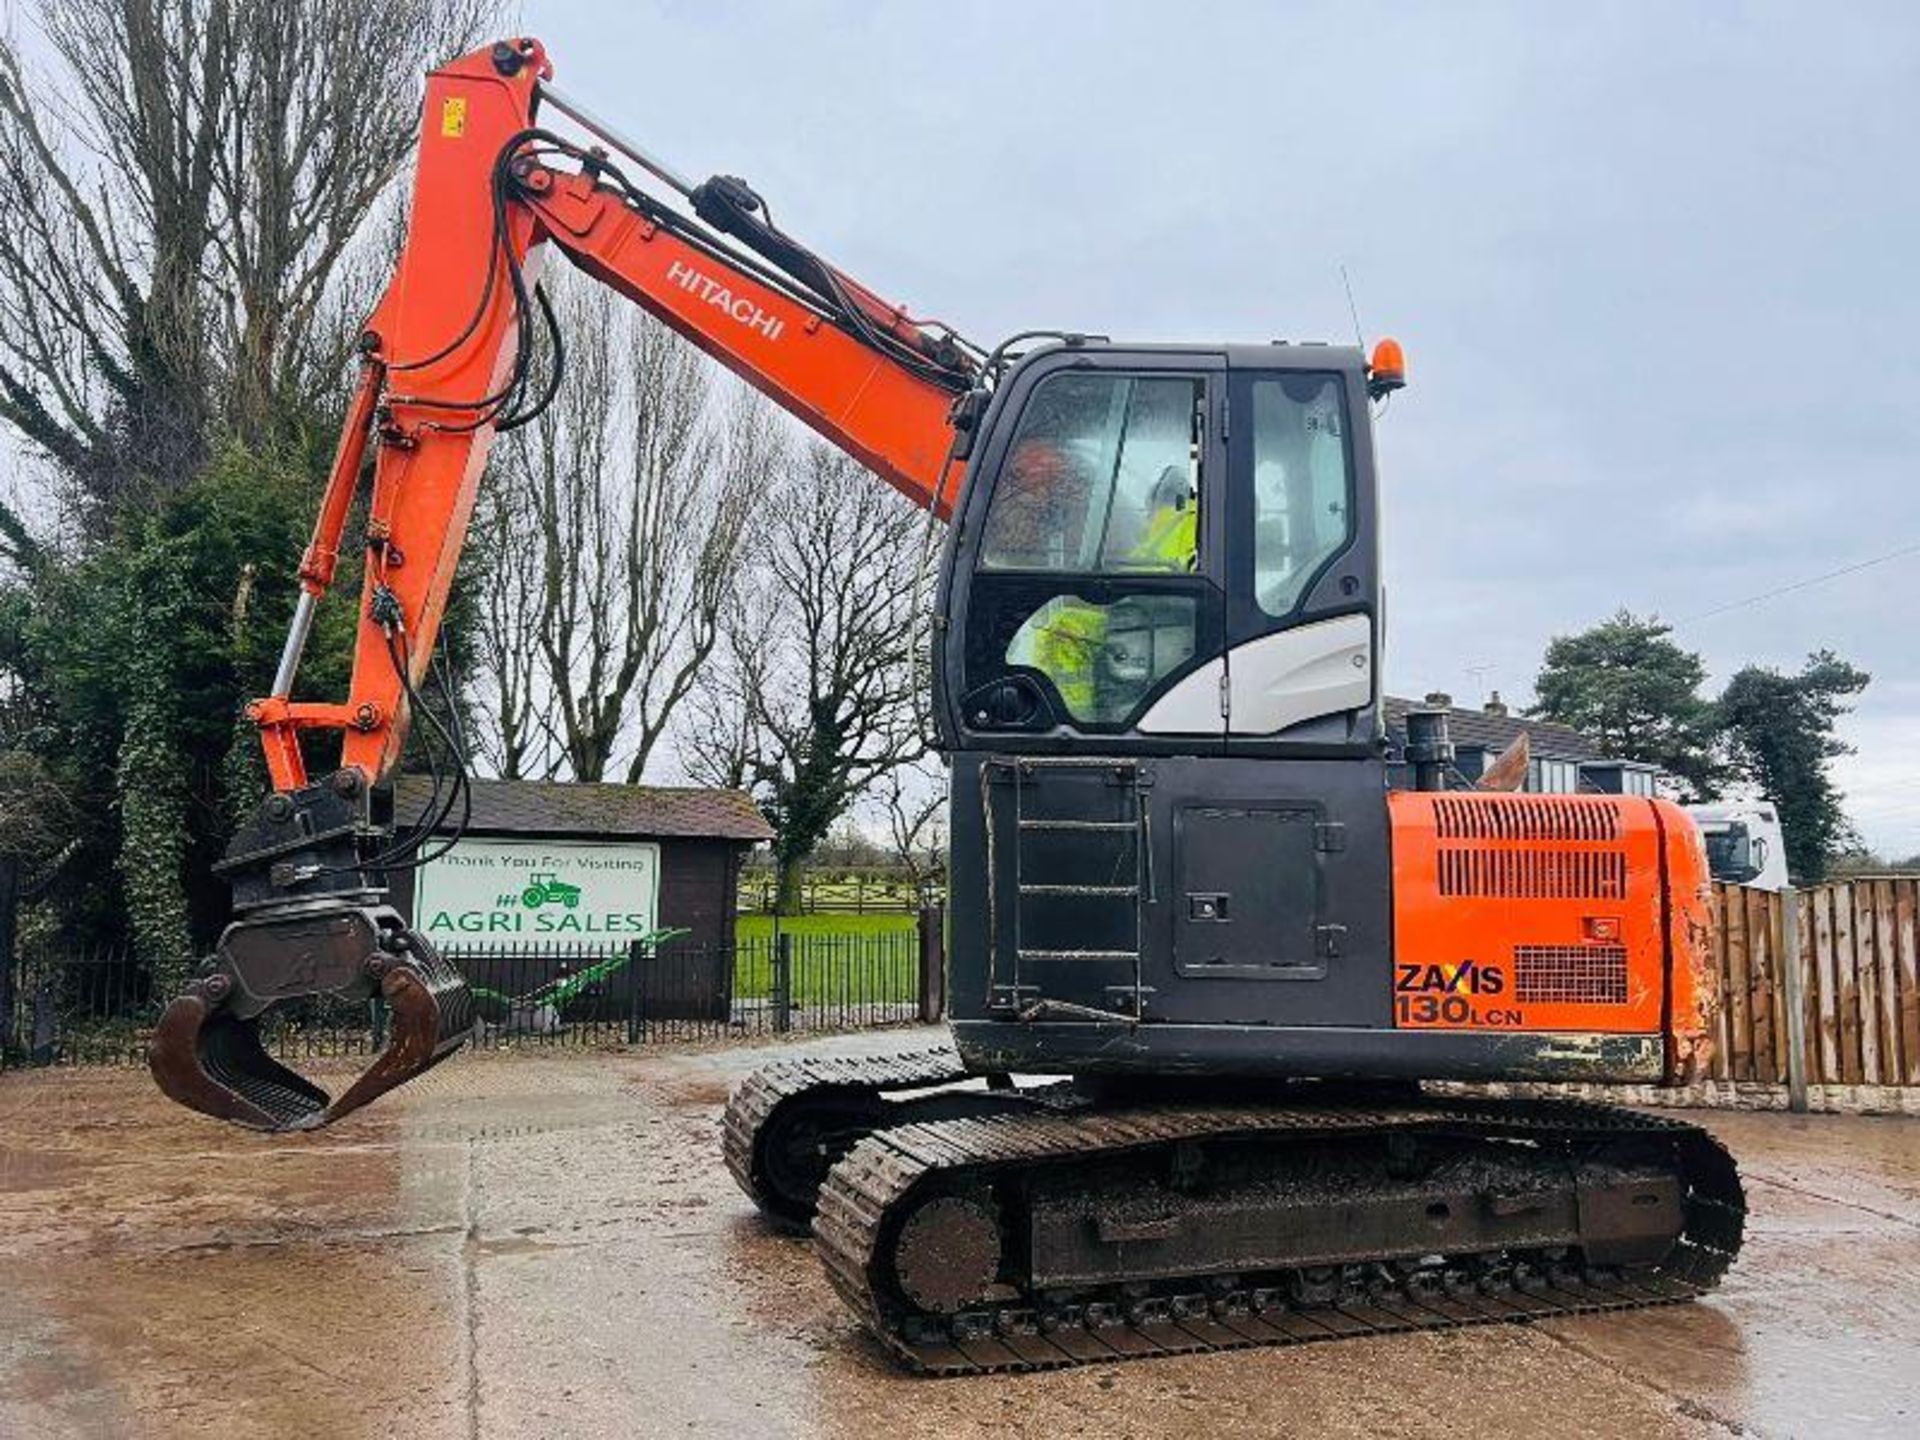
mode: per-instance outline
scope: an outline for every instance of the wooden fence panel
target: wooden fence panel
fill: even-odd
[[[1718,1079],[1734,1079],[1734,1024],[1732,1020],[1732,1008],[1726,999],[1726,901],[1715,884],[1715,894],[1706,916],[1713,925],[1713,957],[1715,961],[1715,974],[1720,982],[1720,994],[1713,1010],[1713,1064],[1707,1073]]]
[[[1880,1058],[1881,1083],[1899,1083],[1904,1074],[1899,1023],[1899,1006],[1893,882],[1889,878],[1872,881],[1871,908],[1874,916],[1877,1003],[1875,1017]]]
[[[1763,1081],[1776,1081],[1783,1067],[1777,1057],[1782,1053],[1775,1043],[1776,996],[1776,948],[1772,896],[1758,890],[1745,890],[1739,895],[1747,940],[1750,983],[1750,1020],[1753,1034],[1754,1078]]]
[[[1798,891],[1800,953],[1784,953],[1784,905],[1781,896],[1716,884],[1711,907],[1721,1000],[1714,1017],[1715,1055],[1711,1072],[1714,1079],[1785,1083],[1788,1074],[1787,969],[1793,965],[1799,976],[1807,1053],[1804,1068],[1809,1084],[1920,1085],[1920,878],[1871,877]]]
[[[1779,1083],[1785,1083],[1788,1076],[1788,1056],[1791,1028],[1789,1022],[1790,991],[1787,981],[1788,966],[1800,965],[1800,957],[1786,954],[1786,925],[1785,908],[1781,895],[1766,895],[1765,902],[1769,927],[1773,977],[1774,1046],[1776,1075]],[[1805,970],[1803,966],[1799,971],[1801,989],[1805,988]]]
[[[1834,915],[1834,952],[1838,983],[1837,995],[1840,1041],[1839,1051],[1840,1067],[1838,1079],[1841,1083],[1858,1084],[1863,1081],[1859,997],[1859,972],[1852,888],[1847,886],[1827,887],[1832,902]]]
[[[1791,961],[1798,965],[1802,995],[1802,1034],[1806,1052],[1804,1059],[1804,1077],[1810,1083],[1817,1082],[1822,1074],[1822,1041],[1818,955],[1815,922],[1816,905],[1813,896],[1804,890],[1793,894],[1800,911],[1798,929],[1801,953]]]
[[[1794,992],[1788,987],[1787,971],[1789,966],[1797,966],[1797,981],[1803,1001],[1807,983],[1806,977],[1804,931],[1795,932],[1802,936],[1801,955],[1786,954],[1786,925],[1785,906],[1780,896],[1768,896],[1768,910],[1773,939],[1775,1012],[1775,1043],[1776,1065],[1781,1084],[1787,1079],[1791,1026],[1789,1021],[1790,995]]]
[[[1818,1036],[1819,1065],[1810,1068],[1810,1076],[1822,1083],[1834,1083],[1840,1075],[1839,979],[1834,947],[1832,892],[1825,888],[1816,888],[1807,893],[1815,916],[1816,970],[1819,991]]]
[[[1709,904],[1709,920],[1712,930],[1717,976],[1720,992],[1712,1011],[1713,1051],[1709,1073],[1714,1080],[1724,1081],[1733,1079],[1731,1006],[1728,996],[1729,985],[1726,958],[1725,887],[1716,884],[1712,889]]]
[[[1910,1085],[1920,1084],[1920,954],[1915,953],[1920,943],[1916,913],[1920,908],[1920,880],[1895,880],[1894,924],[1899,1018],[1904,1066],[1901,1082]]]
[[[1875,944],[1876,928],[1871,884],[1859,883],[1848,887],[1854,903],[1854,931],[1861,1062],[1859,1078],[1862,1083],[1880,1084],[1881,1056],[1879,1025],[1879,970]]]
[[[1754,1078],[1748,955],[1744,908],[1738,887],[1725,887],[1718,893],[1716,908],[1723,942],[1723,993],[1728,1010],[1731,1047],[1729,1059],[1732,1079],[1746,1081]]]

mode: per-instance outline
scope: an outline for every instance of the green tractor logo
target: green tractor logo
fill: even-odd
[[[577,909],[582,892],[579,887],[559,880],[554,874],[535,874],[521,893],[522,904],[532,910],[551,904],[562,904],[568,909]]]

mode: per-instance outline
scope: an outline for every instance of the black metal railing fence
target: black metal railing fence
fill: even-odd
[[[745,937],[730,945],[676,940],[653,946],[577,951],[528,945],[482,953],[446,951],[472,986],[478,1020],[473,1044],[493,1046],[618,1046],[670,1040],[718,1040],[790,1033],[822,1033],[907,1023],[929,1016],[927,975],[939,962],[926,954],[927,924],[918,931],[853,934],[783,933]],[[69,951],[50,948],[18,956],[0,1019],[0,1066],[140,1063],[167,996],[156,994],[147,969],[125,950]],[[320,996],[278,1006],[261,1023],[267,1048],[284,1060],[371,1053],[386,1043],[382,1005]]]

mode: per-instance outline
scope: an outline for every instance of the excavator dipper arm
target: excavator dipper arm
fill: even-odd
[[[251,703],[274,787],[219,866],[234,888],[236,917],[200,975],[164,1014],[149,1055],[160,1087],[188,1107],[262,1129],[317,1128],[403,1082],[457,1049],[472,1026],[472,1001],[460,976],[386,901],[386,876],[422,864],[421,846],[453,809],[454,793],[403,842],[375,817],[379,787],[396,769],[418,703],[494,435],[532,417],[559,384],[560,335],[537,281],[550,249],[637,303],[918,503],[946,515],[959,482],[954,407],[981,374],[969,346],[879,298],[773,227],[753,190],[727,176],[692,186],[550,86],[551,66],[536,40],[504,41],[453,62],[428,77],[407,237],[391,282],[360,338],[360,373],[299,576],[301,591],[272,694]],[[364,1076],[335,1099],[268,1056],[257,1026],[272,1005],[319,995],[388,1001],[393,1040]],[[332,584],[370,456],[372,477],[364,508],[365,564],[351,684],[344,702],[293,698],[299,662],[317,608]],[[615,149],[587,149],[539,126],[543,103],[568,114]],[[309,732],[340,733],[339,768],[317,781],[308,776]],[[690,218],[628,179],[629,163],[679,192],[698,218]],[[460,741],[428,713],[425,719],[456,758]],[[545,373],[533,362],[543,329],[549,335]]]

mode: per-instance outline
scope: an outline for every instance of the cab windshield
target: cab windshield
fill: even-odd
[[[979,567],[1071,573],[1188,573],[1196,567],[1198,546],[1199,454],[1202,384],[1194,378],[1064,374],[1047,378],[1029,402],[997,485],[984,532]]]

